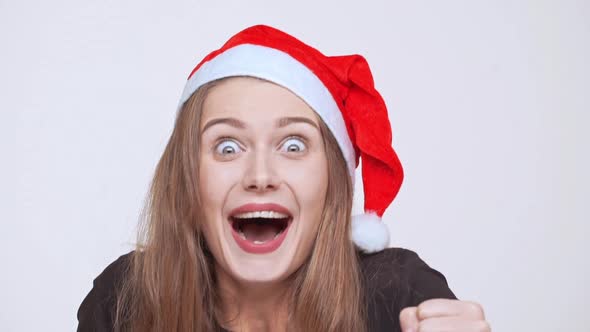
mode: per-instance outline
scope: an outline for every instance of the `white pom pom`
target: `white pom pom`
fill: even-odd
[[[370,212],[370,213],[352,216],[352,240],[359,249],[366,253],[371,253],[380,251],[388,247],[389,243],[389,232],[388,228],[377,214]]]

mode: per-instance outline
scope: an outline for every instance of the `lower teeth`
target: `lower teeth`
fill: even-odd
[[[255,241],[251,241],[255,244],[262,244],[267,242],[270,240],[265,241],[253,240]],[[245,235],[242,231],[238,231],[238,233],[244,240],[248,240]],[[274,236],[272,240],[276,239],[282,232],[283,231],[281,231]]]

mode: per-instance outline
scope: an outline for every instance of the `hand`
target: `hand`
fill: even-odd
[[[400,325],[403,332],[491,332],[491,328],[489,324],[485,319],[483,309],[480,304],[474,302],[446,299],[430,299],[421,303],[416,307],[406,307],[400,313]]]

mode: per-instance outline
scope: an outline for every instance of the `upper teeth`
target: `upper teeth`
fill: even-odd
[[[233,217],[238,218],[288,218],[289,216],[285,214],[274,211],[254,211],[252,212],[247,212],[234,215]]]

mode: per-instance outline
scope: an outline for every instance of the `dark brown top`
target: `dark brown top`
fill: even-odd
[[[399,320],[399,314],[402,309],[409,306],[415,306],[428,299],[435,298],[457,299],[455,295],[449,288],[445,276],[429,266],[413,251],[402,248],[389,248],[375,254],[362,254],[360,261],[367,301],[369,332],[391,332],[400,331]],[[112,311],[115,306],[115,286],[122,275],[124,265],[128,263],[131,252],[121,256],[108,266],[104,270],[93,282],[93,287],[84,299],[77,312],[78,323],[78,331],[91,331],[102,332],[113,331],[113,316]]]

